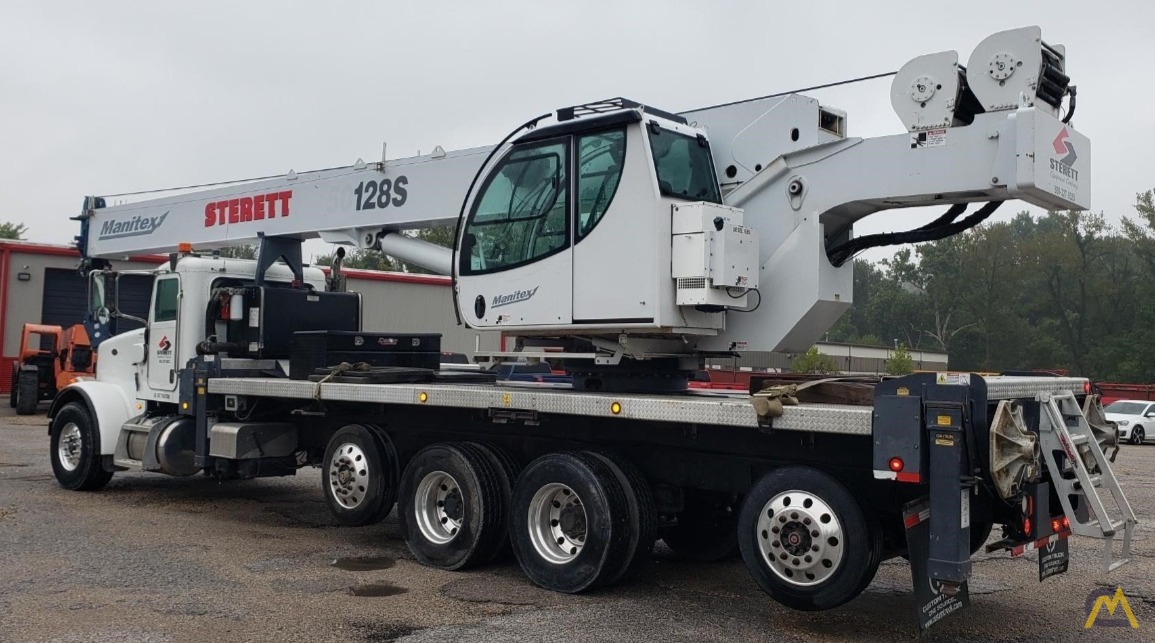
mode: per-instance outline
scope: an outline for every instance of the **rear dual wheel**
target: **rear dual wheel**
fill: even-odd
[[[656,518],[651,495],[643,477],[630,464],[603,453],[578,452],[548,454],[532,462],[519,477],[511,501],[510,537],[515,555],[523,571],[532,582],[544,588],[565,593],[576,593],[612,584],[645,561],[653,544]]]
[[[346,526],[363,526],[377,523],[386,517],[394,506],[397,496],[398,460],[392,441],[384,431],[372,425],[352,424],[339,429],[330,440],[324,457],[323,490],[328,507],[339,523]]]
[[[410,460],[401,478],[398,519],[404,539],[414,557],[424,564],[448,570],[462,569],[491,561],[500,553],[508,538],[506,527],[510,495],[516,474],[516,464],[508,453],[498,447],[476,443],[441,443],[424,448]]]

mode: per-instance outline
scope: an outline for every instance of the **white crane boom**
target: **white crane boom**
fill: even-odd
[[[453,223],[457,218],[468,186],[492,147],[481,147],[450,152],[440,150],[421,156],[301,173],[290,172],[284,176],[120,205],[86,208],[81,251],[86,257],[111,258],[134,254],[172,251],[184,242],[206,249],[258,242],[263,235],[299,239],[317,238],[362,247],[375,247],[381,229],[411,229]]]

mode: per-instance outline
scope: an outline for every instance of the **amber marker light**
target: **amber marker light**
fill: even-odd
[[[622,405],[618,402],[611,402],[610,408],[611,414],[617,415],[621,413],[622,409]]]
[[[418,399],[420,403],[426,403],[428,400],[428,394],[427,392],[421,391],[418,396]]]

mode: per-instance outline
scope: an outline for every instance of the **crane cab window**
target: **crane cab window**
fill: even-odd
[[[620,182],[625,153],[626,134],[624,128],[581,136],[577,138],[578,161],[578,211],[576,225],[576,239],[581,240],[599,223],[612,201]]]
[[[651,122],[648,130],[660,191],[663,196],[693,201],[705,201],[722,204],[708,142],[704,137],[692,137],[662,128]]]
[[[462,248],[461,274],[480,274],[510,269],[551,255],[569,246],[568,141],[557,139],[517,148],[509,153],[491,173],[481,190],[466,225]]]

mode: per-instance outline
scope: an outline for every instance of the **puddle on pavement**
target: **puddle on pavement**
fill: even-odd
[[[370,584],[351,587],[349,591],[353,596],[364,597],[380,597],[391,596],[406,593],[409,589],[384,583],[379,584]]]
[[[369,571],[380,570],[390,568],[395,565],[395,559],[388,557],[347,557],[334,560],[330,565],[346,571]]]

